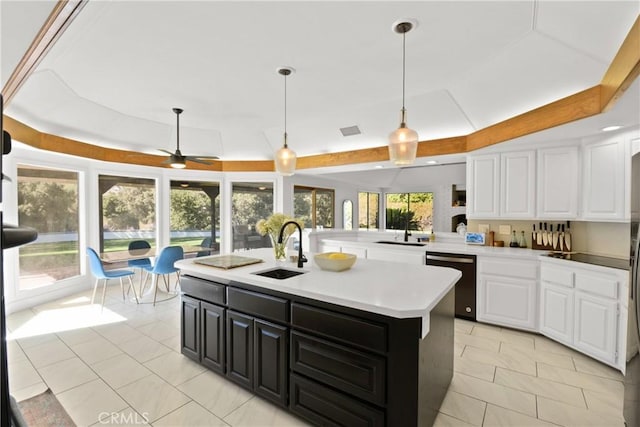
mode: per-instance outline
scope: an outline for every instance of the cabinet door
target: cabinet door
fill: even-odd
[[[615,301],[593,296],[580,292],[576,292],[575,297],[575,308],[576,312],[575,321],[574,346],[592,356],[612,364],[616,363],[617,318],[617,302]]]
[[[574,322],[573,303],[573,290],[557,286],[542,282],[541,288],[540,315],[540,329],[542,334],[554,339],[563,343],[569,344],[573,344],[573,328]]]
[[[501,195],[501,199],[500,209],[502,217],[517,218],[535,218],[535,151],[523,151],[521,152],[505,153],[501,154],[500,181]]]
[[[477,315],[478,320],[486,321],[506,326],[515,327],[532,330],[537,330],[537,284],[536,280],[488,275],[482,275],[478,283],[478,293],[479,307]]]
[[[255,335],[255,341],[254,345],[255,351],[255,380],[254,389],[256,394],[275,402],[281,405],[286,406],[288,402],[288,331],[286,327],[280,326],[257,319],[254,320]]]
[[[226,353],[227,363],[227,375],[230,379],[251,390],[253,386],[253,343],[254,325],[253,318],[227,309]]]
[[[201,310],[200,314],[201,326],[201,348],[202,352],[201,357],[201,363],[205,366],[212,370],[223,374],[225,370],[225,354],[224,350],[225,324],[224,320],[225,314],[225,308],[204,302],[201,302]]]
[[[200,311],[200,304],[199,300],[182,295],[181,304],[181,353],[190,358],[196,361],[200,362],[200,323],[199,319]]]
[[[538,150],[537,187],[537,214],[538,218],[559,219],[572,219],[578,216],[578,146],[565,147],[544,149]]]
[[[346,253],[354,254],[355,255],[359,258],[366,259],[367,257],[367,249],[362,247],[348,246],[342,246],[341,248],[341,252]]]
[[[467,218],[490,218],[499,216],[499,154],[493,154],[491,155],[471,156],[467,158]]]
[[[623,220],[625,216],[625,145],[623,139],[617,139],[584,145],[583,150],[583,218],[588,219]]]

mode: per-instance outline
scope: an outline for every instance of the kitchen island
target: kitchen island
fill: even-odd
[[[358,259],[350,270],[342,272],[321,271],[311,260],[300,270],[292,263],[275,264],[271,248],[244,252],[242,256],[263,259],[261,263],[225,270],[197,263],[208,257],[182,260],[175,264],[182,270],[182,353],[266,399],[317,425],[382,426],[423,426],[432,424],[453,375],[454,286],[461,274],[453,269]],[[256,274],[278,267],[305,273],[281,280],[264,277]]]

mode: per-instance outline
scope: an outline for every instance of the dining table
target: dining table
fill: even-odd
[[[115,264],[129,261],[157,257],[163,248],[152,247],[148,248],[103,252],[100,253],[100,259],[105,264]],[[157,280],[152,280],[152,285],[149,290],[145,291],[146,279],[143,287],[142,275],[140,281],[140,289],[137,295],[134,287],[133,291],[135,296],[130,300],[140,303],[153,303],[154,286],[158,286]],[[194,245],[177,245],[182,247],[184,254],[196,254],[205,251],[214,251],[213,248]],[[180,293],[176,291],[171,292],[167,284],[167,291],[165,297],[156,301],[157,302],[165,301],[176,297]]]

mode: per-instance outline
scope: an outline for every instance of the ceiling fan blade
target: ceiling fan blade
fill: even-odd
[[[164,149],[158,149],[158,151],[160,151],[170,155],[173,155],[174,153]]]
[[[212,165],[212,163],[210,161],[204,160],[198,157],[186,156],[185,155],[185,160],[197,163],[208,165]]]
[[[217,160],[221,159],[217,156],[189,156],[187,157],[194,158],[202,160]]]

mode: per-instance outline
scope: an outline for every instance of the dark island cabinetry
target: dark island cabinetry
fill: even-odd
[[[316,425],[369,426],[427,426],[432,424],[449,385],[453,372],[453,332],[454,294],[453,289],[432,309],[427,323],[420,317],[399,319],[261,288],[250,284],[195,277],[184,275],[182,281],[182,353],[246,388]],[[422,328],[429,325],[429,334],[423,337]]]

